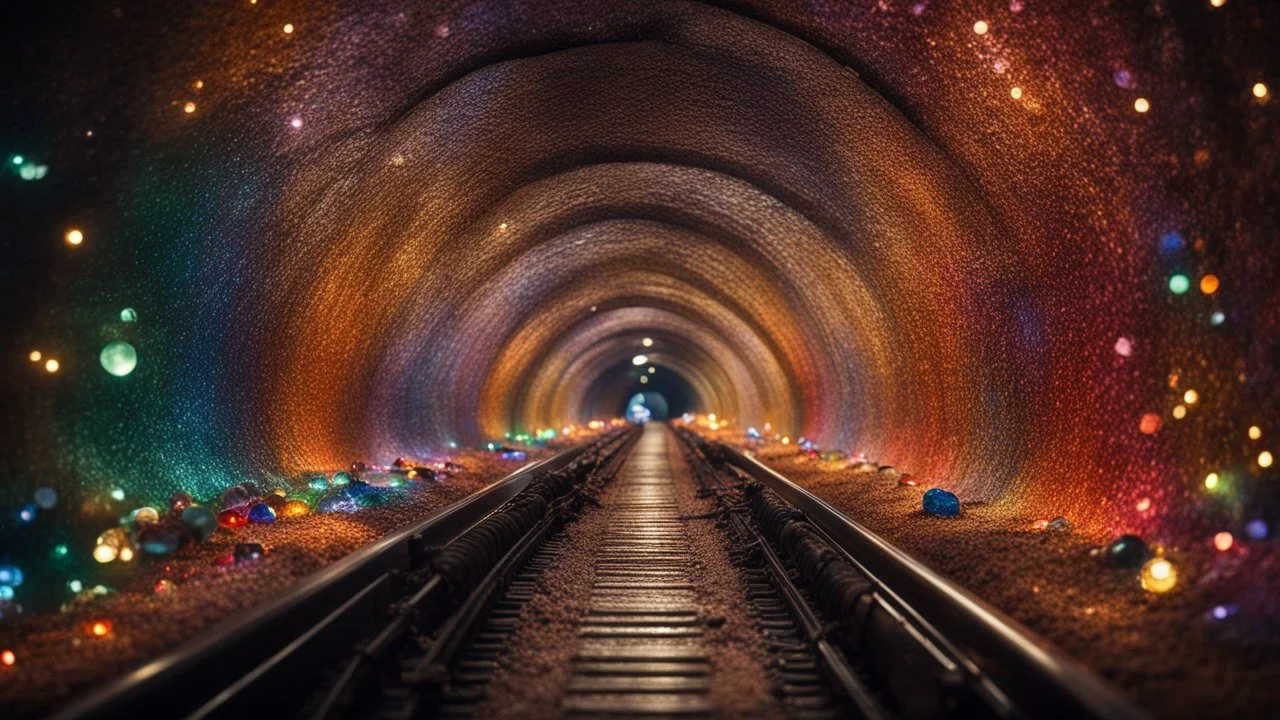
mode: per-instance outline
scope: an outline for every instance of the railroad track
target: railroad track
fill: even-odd
[[[502,689],[491,681],[506,665],[527,605],[547,589],[545,577],[570,550],[591,557],[590,598],[573,620],[575,639],[554,715],[595,717],[709,716],[716,713],[714,687],[724,681],[711,639],[719,626],[706,610],[698,556],[690,542],[690,523],[715,520],[731,549],[753,625],[771,657],[766,669],[780,713],[797,718],[1029,717],[1134,718],[1142,716],[1106,685],[1031,633],[749,457],[689,433],[654,424],[618,432],[529,468],[332,567],[284,598],[202,644],[197,642],[66,710],[59,717],[122,717],[165,701],[169,715],[204,718],[270,714],[314,718],[477,717]],[[676,495],[682,483],[691,483],[718,508],[710,517],[683,516]],[[585,513],[602,513],[605,534],[588,548],[563,528]],[[266,636],[275,650],[266,657],[237,657],[244,640]],[[679,471],[670,460],[675,450],[685,459]]]

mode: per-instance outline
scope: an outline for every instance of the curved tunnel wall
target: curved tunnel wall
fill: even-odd
[[[1199,370],[1258,350],[1171,315],[1158,237],[1179,227],[1207,235],[1225,220],[1220,210],[1190,210],[1141,159],[1177,143],[1118,117],[1061,110],[1091,92],[1040,43],[996,45],[966,36],[929,48],[901,11],[890,20],[862,14],[664,2],[644,5],[489,2],[448,10],[282,6],[269,10],[300,28],[263,68],[233,53],[283,43],[261,18],[192,9],[186,49],[148,38],[174,61],[157,77],[156,88],[186,88],[194,77],[211,77],[195,117],[150,118],[142,103],[117,108],[125,127],[149,127],[143,151],[120,159],[92,215],[96,257],[60,295],[66,307],[138,307],[136,328],[87,319],[39,328],[87,358],[62,379],[81,385],[54,398],[31,454],[62,448],[60,470],[98,488],[127,483],[140,494],[214,488],[249,473],[282,473],[431,451],[449,441],[477,442],[509,431],[584,422],[620,405],[631,384],[602,374],[642,350],[688,381],[698,407],[905,467],[971,499],[999,500],[1097,525],[1157,525],[1210,459],[1173,439],[1138,432],[1142,415],[1168,413],[1170,373],[1206,388],[1231,386],[1230,378]],[[1276,269],[1252,237],[1220,235],[1245,251],[1215,255],[1220,275],[1262,284]],[[138,373],[122,381],[93,372],[94,346],[126,334],[142,353]],[[1271,400],[1254,391],[1232,400],[1224,388],[1215,415],[1248,425]],[[1029,16],[1026,25],[1071,39],[1066,11]],[[1231,315],[1239,339],[1270,322],[1240,310]],[[918,21],[967,28],[967,15],[937,9]],[[1133,512],[1138,497],[1156,497],[1159,512]],[[1010,102],[1007,84],[1027,83],[1025,102]],[[1111,349],[1124,336],[1139,352],[1121,358]],[[1092,38],[1069,45],[1073,59],[1087,54]],[[1235,462],[1240,452],[1230,443],[1216,455]],[[1018,69],[991,73],[993,58]]]

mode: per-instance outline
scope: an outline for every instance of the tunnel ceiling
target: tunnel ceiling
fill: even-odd
[[[206,8],[98,8],[65,27],[59,58],[40,71],[29,152],[50,157],[50,196],[42,238],[83,227],[84,246],[23,256],[35,273],[9,274],[13,290],[42,311],[20,319],[15,336],[66,359],[56,382],[20,383],[22,453],[28,470],[99,488],[125,483],[143,494],[219,486],[242,476],[340,466],[609,416],[635,387],[617,368],[640,352],[690,387],[693,407],[911,469],[972,499],[1016,501],[1101,524],[1153,525],[1209,465],[1248,462],[1245,428],[1275,415],[1276,215],[1260,208],[1275,174],[1275,107],[1238,91],[1275,66],[1193,66],[1197,17],[1163,8],[981,3],[606,3],[602,2],[245,3]],[[124,379],[102,373],[97,350],[116,338],[138,347],[138,370]],[[1170,274],[1221,277],[1222,292],[1170,295]],[[1169,415],[1187,388],[1200,389],[1199,419],[1178,425]],[[1243,43],[1259,9],[1213,18]],[[1160,512],[1134,514],[1138,498],[1156,498]],[[137,323],[116,321],[123,307],[136,310]]]

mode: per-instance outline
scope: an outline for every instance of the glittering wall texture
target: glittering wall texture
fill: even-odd
[[[1139,531],[1168,541],[1275,513],[1269,450],[1280,452],[1276,379],[1280,301],[1277,242],[1277,7],[1263,1],[1111,2],[616,2],[556,0],[433,3],[237,0],[217,3],[96,3],[36,10],[5,29],[4,230],[6,475],[1,489],[8,542],[53,537],[48,525],[17,531],[11,515],[46,484],[70,499],[50,522],[66,524],[114,487],[144,501],[181,489],[207,495],[238,481],[394,457],[619,414],[637,385],[624,371],[637,353],[690,388],[693,407],[905,468],[961,495],[1106,531]]]

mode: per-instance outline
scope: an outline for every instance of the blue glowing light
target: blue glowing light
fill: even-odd
[[[1245,526],[1246,535],[1253,540],[1262,540],[1268,538],[1269,530],[1267,523],[1260,519],[1255,519],[1248,522]]]

